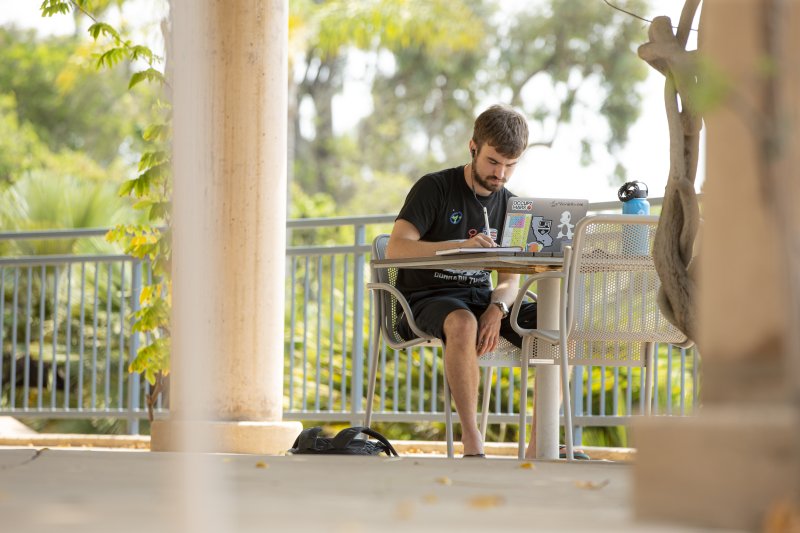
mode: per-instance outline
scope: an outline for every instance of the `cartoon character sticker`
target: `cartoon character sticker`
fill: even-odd
[[[562,223],[558,225],[559,231],[556,237],[560,239],[565,238],[571,240],[574,234],[572,231],[575,225],[570,223],[571,215],[569,211],[564,211],[561,215],[560,222]]]
[[[539,251],[548,246],[552,245],[553,239],[550,235],[550,231],[552,227],[552,220],[548,219],[545,219],[541,216],[533,216],[531,225],[536,243],[536,249],[532,249],[533,247],[529,245],[529,251]]]

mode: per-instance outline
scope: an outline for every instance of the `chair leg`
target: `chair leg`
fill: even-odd
[[[482,410],[480,428],[482,439],[485,443],[488,422],[489,408],[490,396],[491,398],[490,390],[494,367],[489,366],[484,369],[483,397],[482,402]]]
[[[443,372],[443,377],[445,397],[444,408],[445,414],[447,449],[447,458],[454,458],[453,430],[452,417],[451,396],[449,386],[446,375],[446,372]]]
[[[568,461],[574,461],[573,442],[573,426],[569,380],[569,369],[567,345],[565,335],[562,331],[562,338],[560,344],[560,365],[562,385],[562,398],[564,414],[566,457]]]
[[[528,374],[528,356],[524,353],[522,354],[521,373],[521,383],[519,409],[519,428],[518,459],[524,459],[525,449],[525,443],[527,427],[526,421],[527,413]]]
[[[369,359],[370,363],[368,383],[368,389],[366,399],[365,419],[364,424],[365,427],[370,427],[373,407],[373,401],[376,383],[377,367],[378,365],[380,341],[380,328],[379,317],[377,311],[378,302],[373,293],[373,308],[377,310],[373,318],[373,333],[370,345],[370,354]]]
[[[645,367],[644,369],[645,373],[644,395],[645,393],[645,415],[649,416],[652,412],[653,396],[654,364],[654,343],[649,342],[644,343]]]

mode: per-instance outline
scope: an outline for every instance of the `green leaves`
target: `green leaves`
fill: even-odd
[[[150,65],[158,58],[155,56],[150,48],[142,45],[136,45],[130,47],[130,54],[132,59],[135,60],[143,59],[147,61]]]
[[[127,50],[123,47],[115,47],[107,50],[98,57],[97,64],[97,69],[104,67],[109,68],[113,67],[127,57]]]
[[[129,368],[129,372],[142,372],[151,384],[159,383],[152,391],[147,403],[150,409],[160,388],[160,378],[169,373],[170,356],[169,321],[171,298],[170,264],[171,260],[171,234],[150,225],[119,225],[107,233],[105,240],[121,244],[126,254],[149,262],[152,276],[151,284],[144,287],[140,295],[141,308],[133,315],[133,331],[148,334],[151,341],[140,349]],[[170,129],[165,116],[161,121],[145,127],[142,137],[149,146],[141,155],[138,166],[138,176],[123,183],[119,190],[119,196],[132,196],[138,200],[134,205],[135,209],[147,212],[149,221],[169,225],[170,207],[170,157],[165,147],[169,141]],[[144,61],[149,67],[132,73],[128,85],[129,90],[143,82],[166,84],[164,74],[152,66],[161,60],[149,47],[132,43],[124,39],[116,28],[98,19],[89,11],[94,8],[102,10],[108,6],[108,0],[72,0],[68,1],[46,0],[41,6],[43,16],[68,13],[74,9],[92,20],[87,32],[96,41],[104,37],[109,40],[109,47],[97,56],[96,69],[110,69],[124,62]],[[168,115],[170,107],[156,100],[153,110],[160,115]],[[149,410],[152,421],[152,409]]]
[[[136,357],[129,366],[129,372],[136,373],[143,372],[145,377],[151,385],[155,383],[156,377],[159,371],[166,375],[169,373],[171,343],[169,337],[163,337],[155,339],[155,341],[139,350]]]
[[[154,151],[147,151],[142,154],[138,165],[138,169],[140,172],[166,162],[169,160],[169,156],[166,151],[160,150]]]
[[[91,25],[87,31],[91,35],[95,41],[102,35],[106,35],[111,37],[117,41],[121,41],[120,35],[113,27],[108,24],[100,22],[98,22]]]
[[[149,332],[165,326],[169,324],[169,308],[166,301],[163,297],[152,298],[149,305],[140,309],[133,315],[137,320],[132,326],[134,331],[143,332]]]
[[[56,0],[45,0],[40,7],[43,17],[50,17],[59,14],[68,14],[72,9],[72,4],[68,2]]]
[[[169,134],[170,130],[168,124],[152,124],[147,127],[144,131],[142,136],[145,141],[155,141],[162,142],[166,140]]]
[[[131,77],[129,85],[129,89],[146,80],[150,82],[157,82],[161,84],[165,84],[165,79],[162,73],[151,67],[145,70],[134,73]]]

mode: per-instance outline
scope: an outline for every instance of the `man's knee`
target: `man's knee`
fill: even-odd
[[[478,324],[477,319],[473,313],[464,309],[459,309],[448,314],[444,322],[443,328],[446,337],[450,342],[469,339],[473,341],[476,337]]]

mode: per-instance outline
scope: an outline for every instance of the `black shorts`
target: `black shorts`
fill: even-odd
[[[491,291],[487,290],[466,288],[452,290],[444,294],[438,291],[429,293],[419,292],[415,293],[409,297],[409,302],[416,324],[421,330],[446,342],[443,327],[446,317],[454,311],[461,309],[471,311],[478,319],[491,303]],[[535,329],[537,321],[537,311],[536,304],[532,302],[523,302],[518,318],[519,325],[526,329]],[[511,326],[510,315],[501,320],[500,334],[516,346],[521,348],[521,338]],[[398,326],[398,333],[406,340],[414,337],[405,316],[401,316]]]

